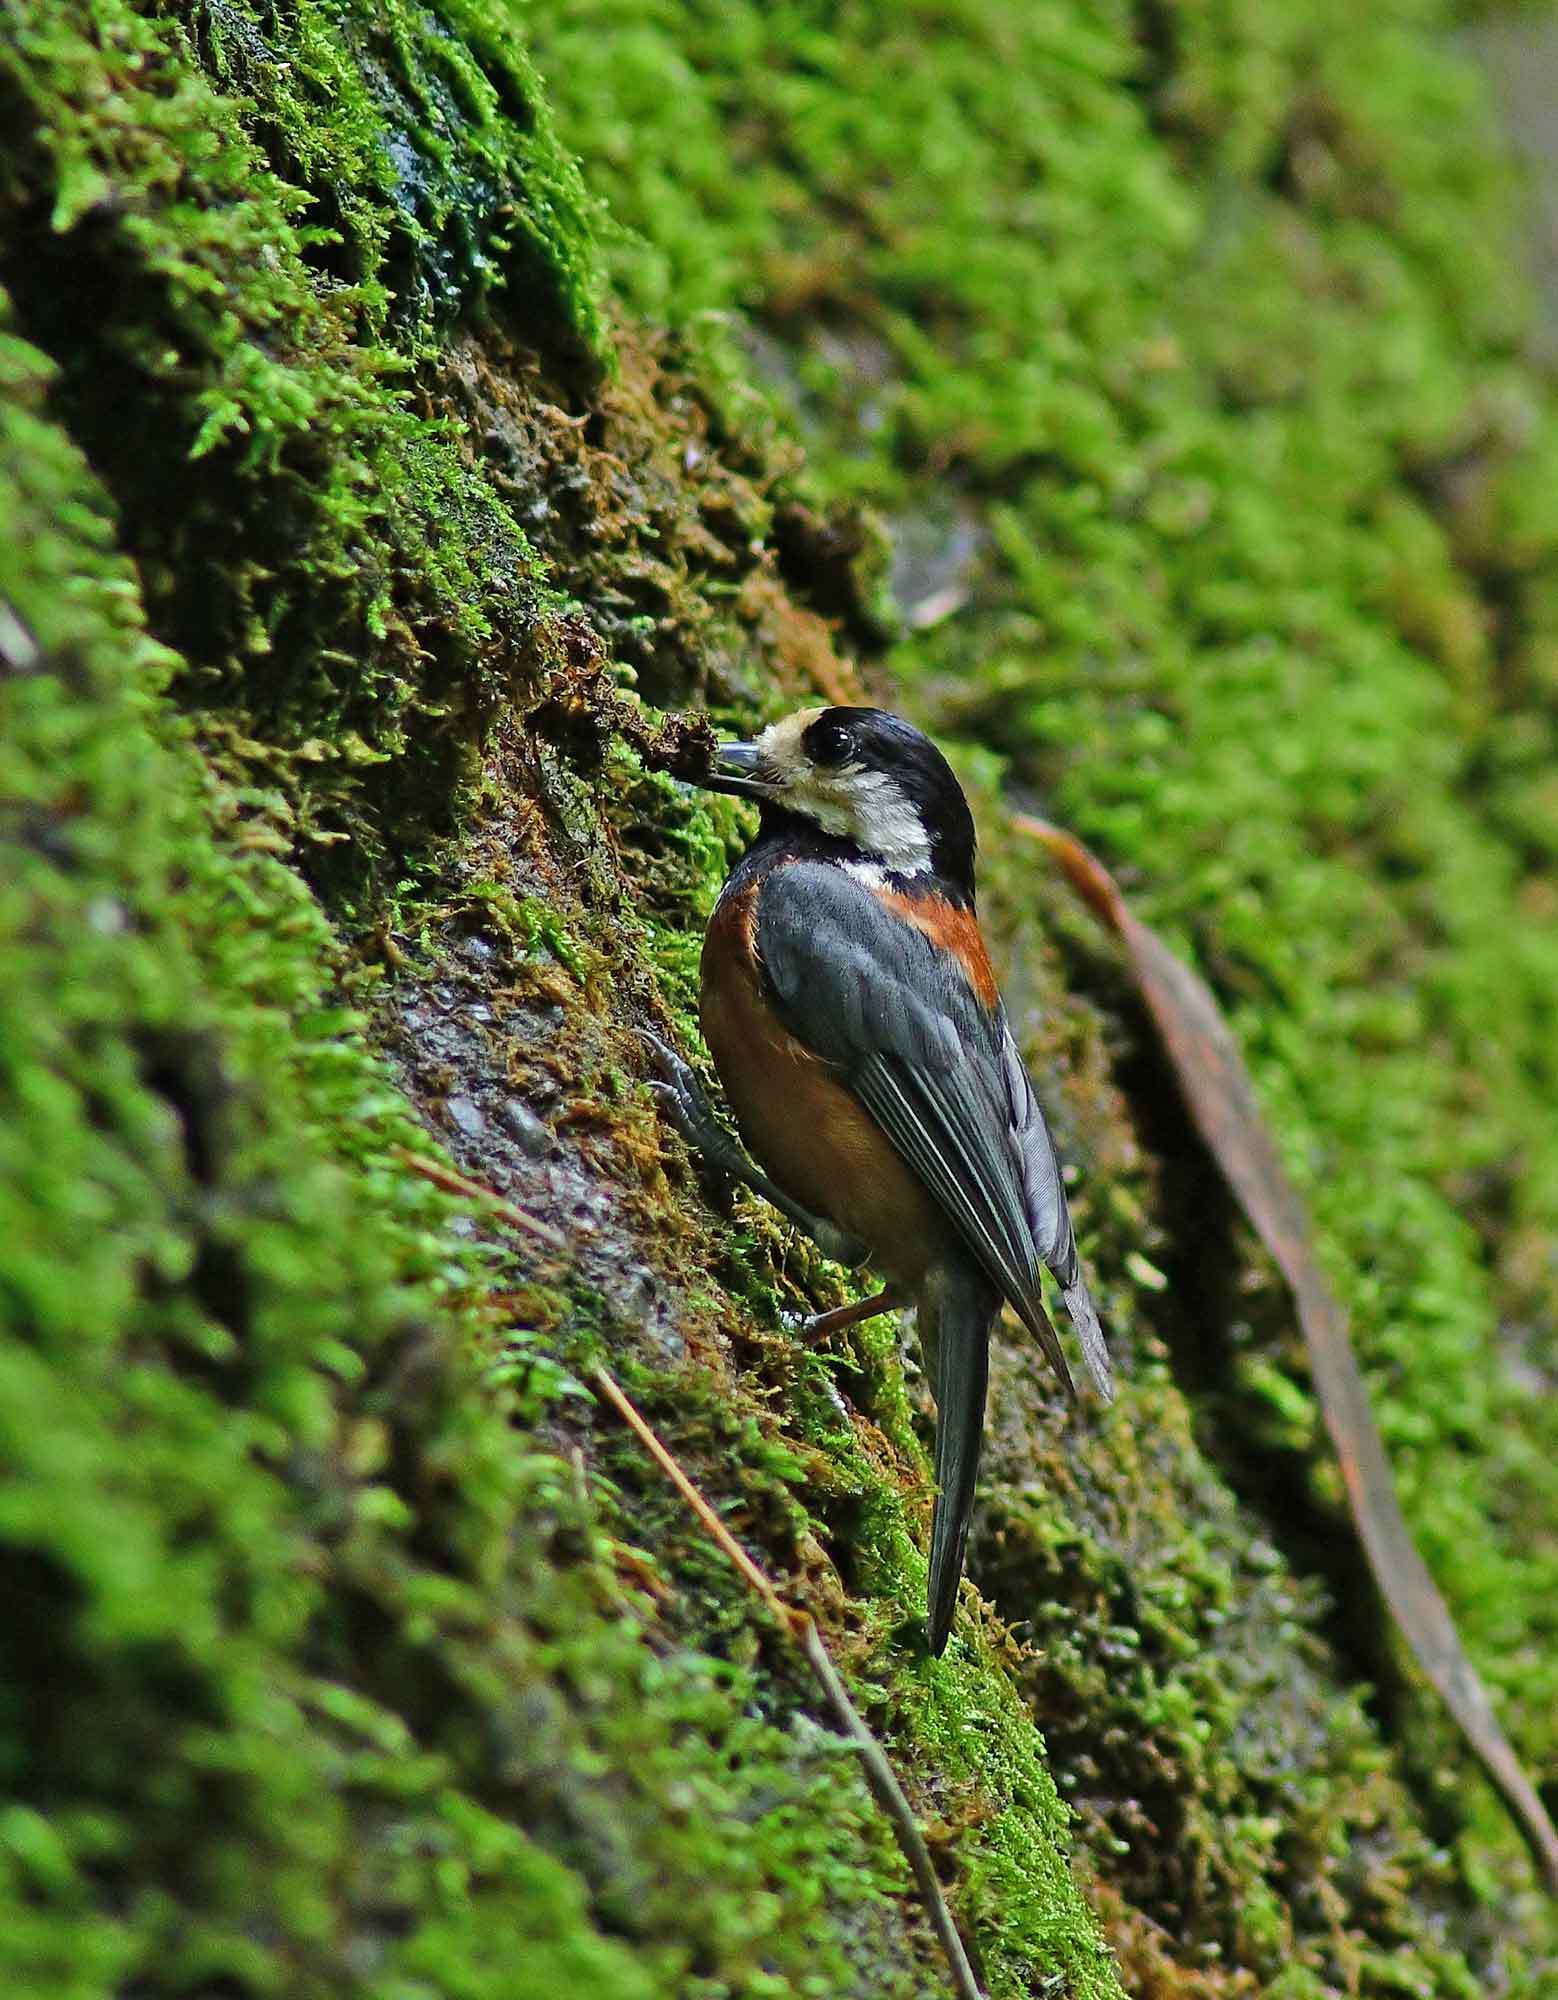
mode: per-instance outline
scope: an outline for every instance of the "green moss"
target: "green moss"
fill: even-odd
[[[48,369],[8,336],[4,513],[18,527],[0,583],[8,628],[4,740],[4,1271],[7,1596],[26,1612],[8,1624],[6,1686],[34,1693],[7,1716],[7,1985],[18,1992],[102,1992],[155,1972],[165,1991],[228,1973],[263,1991],[296,1991],[310,1961],[351,1949],[319,1885],[349,1852],[348,1788],[436,1815],[438,1754],[421,1755],[364,1688],[343,1735],[313,1715],[333,1678],[327,1658],[351,1593],[395,1631],[398,1590],[453,1564],[436,1628],[475,1583],[466,1566],[521,1491],[481,1410],[462,1400],[444,1203],[402,1184],[365,1203],[345,1165],[412,1130],[371,1065],[346,1047],[319,985],[324,924],[296,884],[262,856],[217,863],[196,763],[157,721],[152,698],[170,663],[144,637],[128,565],[110,551],[103,503],[78,456],[36,413]],[[432,1563],[396,1563],[417,1488],[440,1456],[467,1486],[467,1514]],[[402,1412],[387,1405],[377,1371],[410,1363],[417,1381]],[[352,1740],[365,1727],[388,1741],[377,1772]],[[88,1916],[108,1881],[122,1884],[113,1921]],[[271,1911],[276,1943],[255,1940],[255,1909]]]
[[[867,1367],[803,1353],[783,1362],[784,1433],[731,1407],[728,1388],[689,1375],[667,1381],[645,1372],[631,1382],[653,1417],[661,1410],[689,1463],[708,1466],[709,1491],[740,1490],[743,1513],[759,1525],[764,1546],[805,1562],[819,1535],[844,1556],[843,1581],[868,1621],[864,1630],[840,1639],[857,1699],[896,1755],[913,1799],[936,1838],[960,1857],[955,1904],[976,1935],[993,1994],[1024,1994],[1036,1980],[1062,1981],[1079,1997],[1117,1994],[1116,1975],[1068,1871],[1067,1810],[1058,1797],[1040,1738],[1001,1670],[1000,1645],[977,1633],[957,1639],[945,1659],[932,1662],[923,1650],[924,1544],[931,1494],[922,1446],[912,1430],[898,1381],[891,1322],[880,1322]],[[733,1644],[751,1622],[750,1604],[724,1569],[694,1547],[676,1548],[678,1583],[700,1596],[698,1627]],[[652,1489],[634,1493],[631,1519],[638,1535],[676,1534],[674,1504]],[[839,1388],[859,1399],[868,1425],[848,1421]],[[815,1607],[827,1620],[837,1616],[835,1582]],[[616,1479],[641,1481],[624,1459],[613,1467]]]
[[[388,1164],[397,1143],[428,1147],[323,977],[336,952],[319,908],[280,863],[235,844],[185,735],[155,698],[174,663],[145,637],[129,567],[111,548],[104,501],[79,456],[41,414],[49,371],[35,351],[7,337],[1,503],[21,532],[5,545],[0,934],[8,969],[0,1011],[0,1426],[10,1475],[0,1513],[6,1624],[0,1947],[6,1990],[39,1994],[184,1993],[225,1981],[252,1993],[548,1993],[565,1973],[606,1994],[817,1996],[849,1990],[869,1952],[873,1992],[925,1990],[890,1944],[903,1871],[851,1759],[790,1702],[774,1717],[757,1676],[685,1648],[662,1657],[569,1466],[509,1426],[521,1406],[535,1422],[577,1392],[564,1371],[512,1402],[477,1373],[476,1264],[449,1233],[450,1205]]]
[[[284,21],[258,8],[218,0],[193,9],[194,40],[213,78],[234,94],[281,179],[307,191],[326,220],[312,219],[310,247],[320,265],[370,291],[364,300],[369,326],[389,325],[403,344],[433,346],[442,324],[494,292],[521,291],[531,338],[560,338],[582,359],[605,350],[589,236],[588,203],[577,169],[554,143],[549,113],[504,9],[456,0],[441,8],[398,4],[364,13],[342,5],[308,5]]]
[[[887,664],[929,719],[998,753],[1006,776],[1104,849],[1152,919],[1201,961],[1236,1021],[1288,1158],[1309,1190],[1375,1392],[1411,1522],[1532,1767],[1554,1750],[1553,1414],[1526,1386],[1550,1373],[1558,1178],[1551,1023],[1558,826],[1550,811],[1554,398],[1519,356],[1527,312],[1503,175],[1474,76],[1433,41],[1439,10],[1250,5],[1224,10],[947,5],[913,9],[695,8],[660,16],[626,3],[538,10],[532,44],[564,133],[629,232],[608,250],[621,297],[674,320],[743,308],[754,355],[808,440],[813,480],[883,508],[898,537],[904,591],[929,597],[907,555],[938,541],[967,609],[896,646]],[[1321,1679],[1261,1749],[1240,1740],[1239,1645],[1193,1672],[1181,1657],[1208,1643],[1193,1606],[1171,1608],[1154,1641],[1164,1658],[1136,1684],[1111,1670],[1112,1627],[1140,1635],[1137,1606],[1079,1633],[1070,1596],[1039,1627],[1068,1664],[1036,1702],[1077,1701],[1076,1785],[1098,1783],[1099,1701],[1119,1698],[1119,1729],[1159,1744],[1168,1789],[1193,1802],[1186,1841],[1227,1871],[1222,1890],[1118,1871],[1164,1920],[1267,1977],[1295,1950],[1324,1981],[1457,1990],[1475,1976],[1432,1943],[1432,1924],[1339,1879],[1333,1852],[1392,1819],[1423,1912],[1451,1891],[1371,1776],[1377,1738]],[[1348,1534],[1286,1311],[1244,1249],[1167,1189],[1169,1296],[1131,1300],[1112,1277],[1141,1238],[1088,1182],[1081,1207],[1125,1345],[1170,1337],[1201,1405],[1201,1440],[1252,1508],[1213,1560],[1227,1586],[1268,1519],[1292,1560],[1354,1594],[1363,1583],[1324,1551]],[[1503,1817],[1425,1700],[1403,1726],[1417,1792],[1459,1855],[1468,1937],[1497,1930],[1504,1978],[1536,1980],[1547,1921],[1524,1901],[1525,1863]],[[1001,909],[1030,951],[1062,926],[1072,974],[1119,998],[1055,897],[1006,866]],[[1086,1491],[1044,1533],[1072,1536],[1100,1606],[1133,1575],[1087,1539],[1114,1504]],[[984,1552],[1011,1616],[1054,1584],[1038,1546],[1010,1566]],[[1194,1574],[1204,1559],[1162,1491],[1164,1574]],[[1348,1666],[1396,1683],[1387,1643],[1352,1628]],[[1308,1774],[1304,1807],[1261,1764],[1288,1756]],[[1165,1420],[1148,1391],[1126,1403],[1134,1427]],[[1196,1349],[1208,1317],[1233,1329],[1220,1353]],[[1325,1831],[1288,1852],[1294,1814]],[[1073,1153],[1100,1142],[1074,1123]]]
[[[200,7],[186,23],[124,4],[106,10],[16,6],[0,74],[7,138],[0,188],[0,278],[10,287],[18,328],[58,364],[51,398],[108,484],[159,635],[184,656],[183,696],[208,713],[207,736],[230,760],[242,804],[286,837],[381,846],[386,835],[437,820],[504,683],[494,655],[520,645],[544,601],[541,566],[523,533],[413,375],[432,361],[444,323],[515,286],[537,339],[553,328],[583,355],[603,352],[581,188],[557,148],[502,19],[478,25],[474,10]]]
[[[890,667],[950,736],[988,828],[1007,781],[1052,792],[1219,983],[1327,1229],[1424,1539],[1526,1746],[1551,1744],[1548,1422],[1481,1358],[1496,1313],[1518,1364],[1539,1368],[1557,1173],[1541,1027],[1553,869],[1551,408],[1516,354],[1521,319],[1465,84],[1408,11],[1039,7],[527,9],[556,131],[505,8],[356,5],[38,8],[13,0],[0,68],[0,261],[16,307],[0,356],[0,605],[7,606],[0,677],[0,1403],[5,1636],[0,1941],[7,1990],[385,1994],[924,1995],[946,1978],[859,1771],[815,1722],[816,1694],[639,1450],[583,1391],[586,1362],[610,1362],[771,1571],[815,1612],[930,1832],[995,1994],[1118,1991],[1081,1879],[1132,1988],[1194,1995],[1539,1991],[1543,1928],[1505,1828],[1426,1705],[1358,1691],[1391,1667],[1348,1547],[1284,1300],[1218,1204],[1145,1056],[1118,969],[1016,848],[988,842],[986,903],[1022,1036],[1077,1170],[1076,1214],[1130,1381],[1114,1414],[1064,1429],[1025,1352],[1001,1347],[974,1577],[948,1657],[922,1653],[929,1408],[889,1319],[812,1353],[782,1318],[840,1295],[841,1278],[746,1199],[712,1212],[643,1087],[631,1027],[661,1021],[693,1052],[699,928],[745,824],[740,807],[683,792],[610,739],[694,698],[740,729],[838,675],[828,630],[876,645],[861,496],[892,517],[905,599],[965,608],[901,641]],[[432,1125],[474,1175],[570,1229],[568,1258],[491,1246],[398,1160]],[[606,370],[589,222],[604,194],[618,300],[682,324],[670,338],[621,327]],[[741,347],[694,319],[744,305],[791,417],[764,416]]]
[[[634,752],[618,751],[608,769],[609,819],[617,836],[632,856],[641,919],[646,923],[645,952],[656,970],[658,986],[683,1046],[696,1046],[700,962],[704,927],[722,883],[750,830],[750,816],[733,800],[694,791],[659,773],[646,771]]]

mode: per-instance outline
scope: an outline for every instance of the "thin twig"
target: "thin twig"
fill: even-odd
[[[768,1577],[746,1553],[695,1484],[616,1381],[602,1366],[591,1368],[589,1376],[668,1477],[707,1532],[807,1660],[847,1739],[860,1755],[868,1785],[890,1823],[948,1960],[958,2000],[985,2000],[944,1897],[926,1844],[889,1760],[857,1711],[810,1615],[786,1603]]]
[[[843,1729],[860,1754],[868,1785],[891,1823],[900,1848],[912,1872],[947,1957],[960,2000],[983,2000],[983,1995],[937,1879],[930,1852],[888,1758],[859,1715],[829,1655],[814,1620],[802,1616],[798,1630],[801,1646]]]
[[[740,1546],[704,1496],[613,1377],[599,1364],[590,1369],[591,1378],[642,1442],[710,1534],[755,1593],[787,1630],[801,1614],[786,1605],[769,1579]]]
[[[566,1240],[561,1233],[550,1225],[530,1215],[486,1186],[439,1162],[397,1145],[391,1149],[395,1157],[412,1170],[444,1191],[482,1202],[491,1208],[496,1216],[560,1252],[567,1247]]]

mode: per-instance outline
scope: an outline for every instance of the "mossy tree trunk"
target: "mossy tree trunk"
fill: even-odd
[[[1327,1238],[1421,1539],[1532,1764],[1555,1754],[1554,1383],[1558,623],[1555,400],[1524,354],[1506,201],[1474,97],[1416,8],[1153,8],[636,6],[0,0],[0,1745],[0,1986],[19,1995],[870,1996],[942,1992],[946,1973],[889,1834],[806,1678],[584,1379],[607,1361],[776,1578],[813,1612],[927,1827],[992,1994],[1531,1994],[1552,1977],[1554,1933],[1516,1839],[1392,1642],[1344,1522],[1286,1302],[1197,1149],[1119,967],[1005,827],[1009,798],[1048,790],[1220,987]],[[702,1186],[641,1081],[635,1025],[689,1050],[700,925],[744,821],[655,773],[666,709],[705,707],[730,724],[862,689],[911,706],[954,742],[985,832],[988,913],[1021,1034],[1054,1109],[1127,1386],[1114,1412],[1067,1423],[1025,1345],[1001,1343],[971,1585],[946,1659],[922,1652],[928,1408],[909,1343],[878,1320],[833,1354],[797,1345],[788,1316],[845,1297],[845,1279],[755,1206]],[[563,1251],[433,1188],[406,1156],[438,1154],[561,1233]]]

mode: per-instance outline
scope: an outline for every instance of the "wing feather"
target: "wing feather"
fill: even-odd
[[[912,1075],[906,1076],[890,1058],[872,1057],[852,1076],[852,1085],[902,1155],[922,1179],[986,1271],[1039,1342],[1071,1400],[1076,1401],[1076,1389],[1066,1358],[1039,1295],[1037,1266],[1023,1216],[1002,1199],[1013,1186],[1004,1176],[994,1181],[973,1157],[955,1110]]]
[[[1091,1375],[1101,1395],[1108,1401],[1114,1394],[1113,1372],[1098,1315],[1081,1269],[1061,1172],[1051,1133],[1009,1029],[1004,1032],[1003,1058],[1030,1226],[1038,1252],[1057,1280]]]
[[[758,952],[787,1025],[814,1051],[834,1064],[950,1220],[979,1263],[1041,1345],[1070,1396],[1076,1392],[1066,1358],[1043,1305],[1040,1260],[1054,1269],[1092,1372],[1107,1395],[1109,1362],[1080,1270],[1053,1144],[1001,1011],[984,1008],[964,976],[917,928],[891,915],[870,892],[838,868],[802,862],[776,871],[765,883],[758,911]]]

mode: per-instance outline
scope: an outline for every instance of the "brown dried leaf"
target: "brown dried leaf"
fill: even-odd
[[[1305,1203],[1282,1167],[1240,1051],[1211,991],[1126,905],[1117,884],[1098,858],[1064,830],[1027,815],[1016,815],[1016,826],[1043,841],[1081,897],[1123,941],[1133,976],[1182,1089],[1191,1117],[1248,1218],[1284,1275],[1293,1296],[1321,1409],[1340,1465],[1353,1518],[1375,1579],[1395,1622],[1525,1835],[1551,1892],[1558,1896],[1558,1832],[1499,1724],[1486,1691],[1464,1650],[1451,1615],[1413,1541],[1396,1498],[1390,1468],[1351,1343],[1346,1316],[1322,1272]]]

